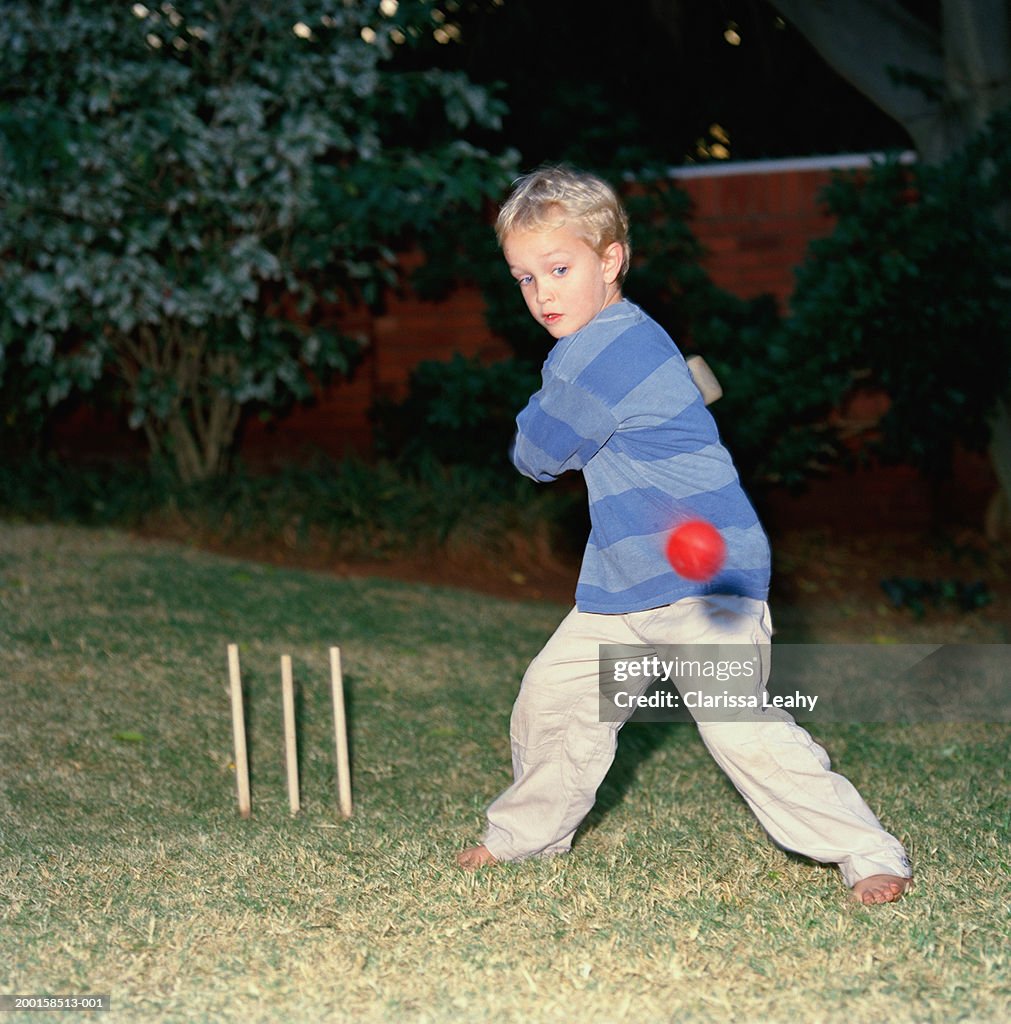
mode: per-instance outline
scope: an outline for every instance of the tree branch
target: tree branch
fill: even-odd
[[[994,113],[1011,103],[1011,26],[1007,0],[973,0],[972,4],[961,0],[943,0],[945,61],[947,82],[951,98],[963,114],[970,130],[979,130]]]
[[[930,138],[942,113],[943,101],[928,96],[911,84],[897,82],[888,69],[895,69],[925,81],[945,82],[945,71],[941,36],[924,22],[909,13],[895,0],[770,0],[773,6],[799,30],[831,67],[909,132],[921,153],[930,150]]]

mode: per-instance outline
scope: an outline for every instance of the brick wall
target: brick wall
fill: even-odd
[[[356,312],[344,327],[350,332],[362,337],[366,343],[351,379],[318,391],[315,403],[295,410],[282,420],[265,424],[254,422],[247,427],[241,445],[242,457],[255,464],[271,464],[317,452],[338,457],[348,453],[368,453],[373,438],[368,412],[375,400],[403,398],[411,369],[424,360],[447,360],[456,352],[490,361],[507,357],[511,351],[506,343],[492,334],[485,323],[483,298],[475,288],[458,289],[448,300],[440,302],[426,302],[410,295],[390,297],[381,316],[374,316],[364,310]]]
[[[867,158],[854,157],[823,160],[768,161],[737,165],[719,165],[675,170],[671,175],[692,200],[694,233],[708,253],[705,265],[715,284],[744,299],[767,293],[774,295],[784,309],[793,289],[795,268],[804,260],[809,242],[830,233],[833,222],[819,201],[819,193],[829,182],[835,167],[859,167],[867,164]]]

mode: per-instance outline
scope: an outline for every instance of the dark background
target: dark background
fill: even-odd
[[[710,0],[681,3],[676,18],[660,18],[650,0],[629,0],[617,5],[598,5],[575,0],[469,0],[452,15],[460,29],[459,41],[441,45],[430,38],[400,52],[402,63],[462,69],[477,83],[500,83],[500,95],[510,110],[503,127],[506,141],[519,149],[526,167],[561,159],[586,166],[635,168],[651,161],[677,165],[707,158],[697,146],[715,141],[710,128],[716,124],[726,132],[730,159],[739,160],[910,148],[907,132],[829,68],[807,42],[764,0]],[[729,45],[725,33],[735,30],[741,44]]]

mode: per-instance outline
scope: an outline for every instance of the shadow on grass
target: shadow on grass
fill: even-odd
[[[630,790],[638,783],[641,773],[651,758],[662,748],[686,742],[699,742],[694,725],[679,723],[652,723],[648,725],[627,725],[620,731],[617,752],[614,762],[598,792],[596,803],[580,828],[575,841],[576,845],[603,821],[611,811],[620,805]]]

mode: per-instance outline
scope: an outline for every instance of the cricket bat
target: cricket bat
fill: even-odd
[[[723,396],[723,390],[717,378],[702,356],[696,354],[687,358],[686,363],[694,381],[703,398],[705,405],[710,405]]]

